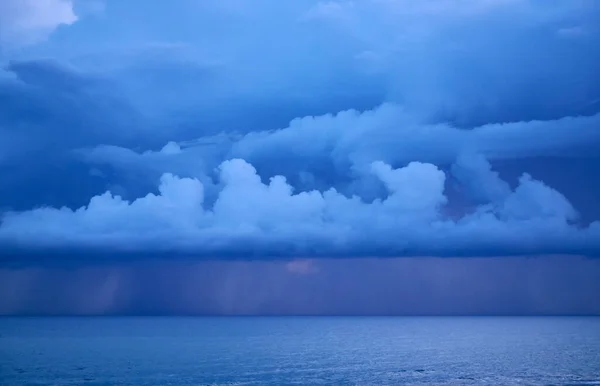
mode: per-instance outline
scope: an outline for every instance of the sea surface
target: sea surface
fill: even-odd
[[[0,385],[331,385],[600,385],[600,318],[566,317],[259,317],[142,317],[0,318]]]

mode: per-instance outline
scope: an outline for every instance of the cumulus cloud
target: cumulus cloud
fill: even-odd
[[[593,21],[597,19],[598,7],[587,0],[558,3],[514,0],[409,2],[401,0],[254,2],[231,0],[221,3],[175,2],[151,4],[133,1],[108,3],[111,12],[95,23],[81,23],[10,61],[0,73],[0,208],[3,212],[0,233],[6,257],[56,251],[66,255],[139,256],[156,253],[216,258],[235,257],[313,256],[529,254],[555,252],[596,254],[594,200],[580,198],[600,192],[593,182],[573,193],[573,179],[547,185],[537,173],[526,174],[529,163],[549,158],[560,164],[554,173],[569,177],[576,167],[562,168],[571,159],[591,170],[600,145],[599,78],[600,51]],[[586,33],[578,39],[562,39],[566,29],[576,26]],[[497,165],[509,162],[520,179],[505,177]],[[180,15],[176,24],[147,23],[174,14]],[[55,55],[55,60],[35,59]],[[224,31],[222,25],[237,25]]]
[[[221,189],[212,207],[204,205],[204,189],[200,180],[164,174],[158,192],[129,202],[109,192],[91,199],[88,205],[77,210],[46,208],[4,215],[0,229],[0,239],[20,252],[41,253],[53,250],[101,251],[106,254],[157,254],[167,253],[209,258],[242,257],[267,258],[271,257],[410,256],[432,255],[459,256],[522,254],[579,253],[594,255],[600,251],[600,224],[592,223],[587,229],[576,226],[577,213],[565,197],[555,190],[525,174],[513,191],[487,195],[488,202],[458,216],[445,215],[443,209],[449,203],[444,191],[446,175],[434,165],[417,161],[396,169],[382,162],[371,163],[371,172],[385,185],[388,195],[368,203],[357,196],[347,197],[333,189],[325,191],[294,191],[283,176],[275,176],[263,183],[252,165],[240,159],[232,159],[221,164],[219,170]],[[505,187],[482,160],[477,164],[462,169],[461,178],[469,183],[488,183],[494,192],[498,186]]]
[[[74,5],[72,0],[3,0],[0,4],[0,45],[15,46],[34,43],[43,40],[60,25],[69,25],[77,21],[78,18],[73,9]]]
[[[137,175],[150,177],[155,181],[163,172],[172,172],[182,176],[197,178],[210,186],[212,172],[223,159],[240,158],[252,163],[264,178],[278,174],[285,175],[298,189],[314,188],[325,190],[332,186],[347,193],[359,193],[345,190],[348,185],[357,183],[356,178],[366,175],[372,162],[383,161],[397,167],[413,161],[432,163],[441,166],[451,165],[458,157],[458,167],[462,167],[465,154],[475,151],[491,161],[543,156],[576,157],[592,155],[600,144],[600,115],[564,118],[557,120],[488,124],[468,130],[459,129],[449,124],[429,124],[418,119],[398,104],[385,104],[377,108],[362,112],[351,110],[320,116],[310,116],[293,120],[287,127],[276,130],[255,131],[207,136],[194,141],[182,142],[176,151],[168,153],[164,150],[137,152],[113,145],[81,150],[83,158],[94,165],[107,166],[123,171],[136,171]],[[482,189],[502,189],[498,187],[482,187]],[[470,166],[478,162],[471,160]]]
[[[304,118],[293,121],[289,127],[275,131],[250,133],[234,145],[233,154],[252,158],[257,156],[254,150],[270,154],[277,149],[291,148],[293,144],[300,144],[298,153],[316,154],[330,152],[335,156],[350,157],[354,163],[383,159],[388,162],[403,163],[413,160],[448,163],[458,156],[460,152],[475,148],[491,159],[531,156],[563,154],[575,151],[591,151],[600,141],[600,134],[596,128],[600,122],[600,115],[589,117],[567,117],[559,120],[522,122],[483,125],[468,131],[458,129],[448,124],[423,124],[399,105],[385,104],[377,109],[363,113],[355,111],[345,111],[338,114]],[[349,162],[346,158],[337,162]],[[571,134],[577,132],[577,137]]]

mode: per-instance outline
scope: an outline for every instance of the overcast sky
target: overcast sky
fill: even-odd
[[[600,3],[594,0],[387,0],[319,1],[242,0],[149,2],[145,0],[1,0],[0,5],[0,203],[0,313],[403,314],[600,314],[600,244]]]

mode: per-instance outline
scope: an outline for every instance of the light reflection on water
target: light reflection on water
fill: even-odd
[[[0,318],[0,385],[76,385],[162,385],[341,384],[374,385],[419,384],[562,385],[600,384],[600,318],[568,317],[544,318],[488,317],[294,317],[134,318]]]

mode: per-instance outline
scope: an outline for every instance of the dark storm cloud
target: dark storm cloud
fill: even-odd
[[[90,169],[71,154],[74,148],[104,143],[125,146],[132,144],[131,138],[144,138],[139,133],[141,118],[104,78],[80,72],[74,68],[53,60],[31,60],[27,61],[11,61],[0,72],[0,151],[0,170],[3,180],[0,190],[0,209],[10,208],[22,210],[41,205],[83,205],[90,196],[104,191],[109,185],[96,177],[90,175]]]
[[[564,253],[596,256],[600,250],[598,203],[588,197],[600,193],[596,185],[566,177],[582,166],[593,171],[600,148],[599,32],[594,22],[600,14],[596,3],[585,1],[557,4],[528,1],[462,1],[419,3],[400,0],[341,2],[300,2],[289,5],[263,0],[252,5],[230,0],[215,6],[185,2],[137,9],[134,3],[106,3],[106,17],[91,21],[54,18],[51,25],[75,23],[56,31],[45,44],[11,52],[14,56],[0,76],[0,190],[2,263],[80,260],[92,262],[160,255],[217,259],[241,258],[379,256],[491,256]],[[555,187],[527,167],[542,157],[573,166],[550,174]],[[99,54],[86,47],[100,36],[113,44],[99,46]],[[138,29],[148,17],[174,26],[163,29],[160,23]],[[495,172],[510,163],[511,178]],[[36,59],[53,53],[63,61]],[[224,31],[221,25],[235,21],[236,29]]]

